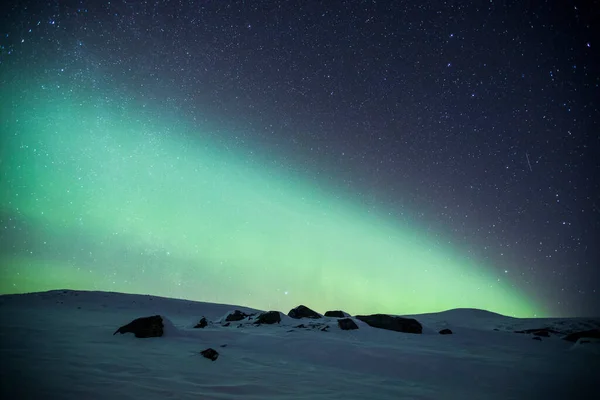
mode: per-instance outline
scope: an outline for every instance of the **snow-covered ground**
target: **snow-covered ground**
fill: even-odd
[[[242,307],[127,294],[60,290],[42,293],[0,296],[1,399],[268,399],[557,399],[600,398],[600,343],[570,343],[558,335],[533,341],[533,335],[512,333],[519,329],[551,327],[562,332],[598,328],[599,319],[515,319],[480,310],[463,309],[413,316],[423,324],[423,334],[408,334],[373,328],[356,319],[359,330],[342,331],[337,325],[337,319],[297,320],[284,316],[280,324],[259,326],[243,321],[224,326],[220,321],[234,308],[249,313],[258,311]],[[136,339],[133,334],[113,335],[116,329],[136,318],[161,314],[165,321],[165,335],[158,338]],[[219,351],[219,358],[213,362],[198,353],[209,347]],[[203,315],[211,322],[205,329],[193,329]],[[453,335],[437,334],[442,327],[452,329]],[[326,332],[320,329],[326,324],[330,326]],[[294,328],[302,323],[308,328]]]

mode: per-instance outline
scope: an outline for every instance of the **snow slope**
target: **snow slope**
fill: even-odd
[[[533,341],[531,335],[513,333],[512,330],[553,326],[565,331],[598,325],[598,320],[578,319],[515,319],[479,310],[463,309],[413,316],[424,325],[423,335],[407,334],[372,328],[357,320],[359,330],[343,331],[338,328],[336,318],[302,321],[284,317],[279,325],[270,326],[236,322],[225,328],[218,320],[236,308],[248,313],[258,311],[242,307],[117,293],[65,291],[0,296],[0,347],[1,361],[0,399],[238,399],[553,399],[600,398],[600,343],[575,344],[553,337]],[[131,334],[112,336],[116,329],[136,318],[157,314],[165,317],[165,335],[160,338],[137,339]],[[198,353],[209,347],[216,349],[221,354],[214,363]],[[192,329],[202,316],[213,322],[203,329]],[[318,323],[315,329],[293,328],[301,324]],[[454,335],[438,335],[438,329],[451,328]],[[320,330],[324,323],[330,326],[326,333]]]

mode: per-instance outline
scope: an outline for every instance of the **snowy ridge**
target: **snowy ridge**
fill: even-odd
[[[373,328],[351,316],[360,329],[345,331],[338,327],[336,318],[292,319],[282,309],[281,323],[272,325],[254,325],[252,316],[226,324],[225,318],[234,310],[256,315],[260,310],[231,305],[196,302],[150,296],[116,293],[61,290],[50,292],[0,296],[0,350],[3,356],[0,398],[125,399],[203,398],[212,399],[260,399],[371,398],[462,399],[575,398],[599,392],[600,384],[596,379],[600,364],[600,343],[570,343],[555,335],[532,341],[532,335],[512,333],[519,329],[557,327],[563,332],[598,326],[598,319],[516,319],[480,310],[461,309],[411,316],[423,324],[423,334],[408,334]],[[136,318],[161,314],[164,325],[164,337],[137,339],[131,334],[113,336],[114,330]],[[217,350],[220,356],[213,362],[198,354],[207,347]],[[204,316],[209,324],[203,329],[192,328]],[[438,329],[450,328],[454,335],[438,335]]]

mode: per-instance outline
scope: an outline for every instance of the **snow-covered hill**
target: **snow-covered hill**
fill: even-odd
[[[423,324],[423,334],[400,333],[371,327],[356,318],[357,330],[340,330],[336,318],[300,320],[283,316],[280,324],[257,325],[243,319],[224,326],[224,316],[236,309],[248,314],[260,312],[243,307],[116,293],[61,290],[42,293],[0,296],[0,350],[2,357],[0,399],[235,399],[322,399],[551,399],[600,398],[600,342],[572,343],[561,339],[562,334],[577,330],[594,329],[600,326],[599,319],[516,319],[480,310],[462,309],[412,316]],[[161,314],[165,325],[163,337],[138,339],[131,334],[113,335],[116,329],[136,318]],[[513,333],[517,330],[545,327],[561,332],[534,341],[532,335]],[[206,348],[216,349],[220,356],[214,362],[198,354]],[[210,322],[204,329],[193,329],[202,316]],[[439,335],[438,330],[451,328],[453,335]]]

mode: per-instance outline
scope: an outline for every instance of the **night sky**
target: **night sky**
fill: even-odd
[[[299,1],[21,1],[2,6],[0,14],[0,133],[1,137],[0,294],[67,288],[141,293],[283,310],[303,303],[319,311],[418,313],[461,307],[481,308],[515,316],[579,316],[600,314],[600,143],[600,79],[598,30],[600,7],[598,1],[552,2],[486,2]]]

